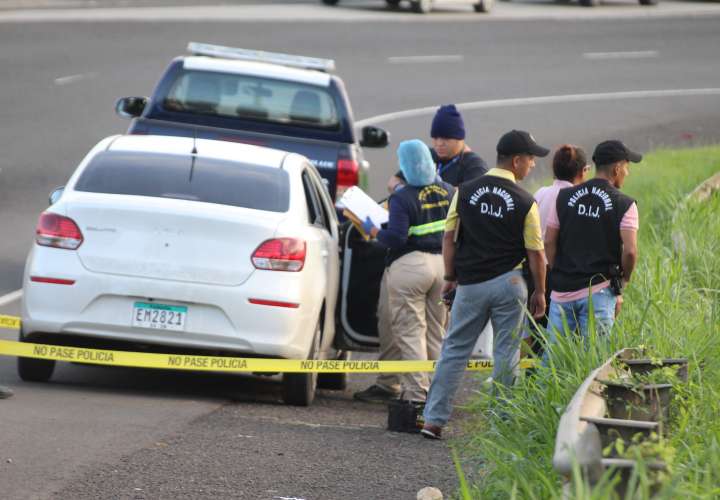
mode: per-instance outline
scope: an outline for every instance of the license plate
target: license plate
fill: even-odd
[[[156,303],[134,302],[132,325],[138,327],[167,330],[184,331],[187,314],[187,307],[170,305]]]

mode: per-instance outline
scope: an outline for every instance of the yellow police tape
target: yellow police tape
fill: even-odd
[[[298,360],[230,357],[147,353],[83,348],[0,340],[0,355],[94,364],[116,366],[199,371],[210,371],[244,373],[372,373],[383,372],[387,373],[430,372],[435,370],[436,361],[388,361],[366,360]],[[493,362],[489,360],[469,360],[466,369],[470,371],[487,371],[493,369]],[[14,317],[0,315],[0,328],[19,328],[20,320]],[[528,368],[533,366],[532,360],[522,360],[519,368]]]
[[[5,329],[15,329],[20,330],[20,318],[11,316],[0,315],[0,328]]]

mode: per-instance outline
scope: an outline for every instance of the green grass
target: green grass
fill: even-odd
[[[625,296],[625,304],[610,341],[591,342],[589,349],[573,339],[561,341],[554,349],[554,362],[549,368],[541,368],[536,377],[523,379],[504,400],[480,390],[465,408],[471,415],[462,437],[454,443],[464,461],[470,482],[470,498],[497,499],[515,498],[540,499],[560,498],[562,494],[561,478],[553,471],[551,462],[559,417],[580,383],[597,366],[619,348],[642,345],[657,356],[690,357],[691,367],[690,381],[674,402],[672,433],[662,444],[674,458],[660,494],[660,498],[720,498],[720,332],[720,195],[716,194],[704,204],[685,202],[685,196],[698,184],[720,170],[720,146],[690,150],[660,150],[648,155],[642,164],[632,166],[624,191],[638,200],[641,224],[639,235],[640,260]],[[575,481],[570,490],[570,499],[611,498],[610,487],[591,490],[581,481]],[[633,480],[637,487],[633,499],[649,496],[647,473]],[[683,243],[684,255],[678,255],[672,236]],[[461,498],[469,498],[466,486]]]

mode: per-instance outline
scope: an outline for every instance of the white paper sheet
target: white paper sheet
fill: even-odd
[[[364,221],[369,216],[374,225],[379,228],[381,224],[387,223],[389,214],[387,210],[382,207],[377,203],[359,187],[353,186],[345,191],[338,204],[353,213],[360,221]]]

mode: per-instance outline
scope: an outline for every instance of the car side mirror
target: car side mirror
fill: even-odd
[[[119,99],[116,103],[115,108],[116,114],[124,118],[132,118],[140,116],[144,110],[147,103],[147,97],[125,97]]]
[[[49,198],[49,204],[52,205],[56,203],[61,197],[64,191],[64,186],[62,186],[55,189],[50,193]]]
[[[373,126],[366,126],[362,128],[362,138],[359,144],[363,147],[376,148],[386,147],[389,143],[389,134],[383,129]]]

